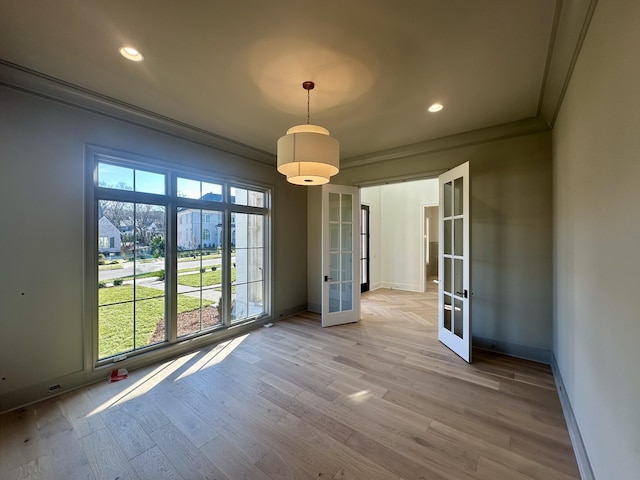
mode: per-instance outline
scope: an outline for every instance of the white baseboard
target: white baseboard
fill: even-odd
[[[380,288],[386,288],[395,290],[399,290],[415,292],[419,293],[423,291],[422,286],[413,284],[394,283],[388,282],[381,282]]]
[[[567,394],[555,356],[552,351],[550,361],[550,363],[564,415],[568,430],[572,443],[577,462],[580,472],[582,480],[595,480],[595,479],[581,435]]]

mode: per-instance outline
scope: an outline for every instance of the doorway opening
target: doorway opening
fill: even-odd
[[[424,206],[424,233],[424,271],[425,291],[433,290],[437,291],[438,271],[439,237],[439,223],[438,218],[439,206]]]
[[[369,259],[369,291],[383,288],[420,293],[427,291],[427,276],[437,276],[437,262],[434,258],[438,253],[437,225],[439,197],[438,196],[438,179],[424,179],[397,183],[362,187],[360,191],[361,203],[369,207],[369,247],[367,252]],[[428,212],[428,237],[426,240],[425,219]],[[436,284],[431,283],[428,290],[432,290]],[[425,212],[425,207],[433,207]],[[427,273],[427,263],[430,269]]]

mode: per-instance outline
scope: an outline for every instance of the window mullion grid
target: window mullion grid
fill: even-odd
[[[222,241],[221,275],[222,315],[221,324],[227,327],[231,325],[232,271],[232,213],[259,215],[262,219],[262,275],[261,275],[263,311],[270,311],[270,280],[271,244],[269,240],[271,228],[269,220],[272,214],[270,208],[271,195],[269,190],[265,189],[264,207],[241,205],[231,203],[229,183],[216,178],[215,183],[220,184],[224,192],[221,202],[181,197],[177,197],[178,179],[183,174],[170,168],[160,170],[150,165],[147,170],[165,174],[165,194],[157,194],[137,191],[137,174],[133,178],[133,190],[123,190],[97,186],[93,178],[89,191],[96,202],[107,201],[130,203],[133,207],[132,261],[133,265],[131,302],[133,303],[133,351],[124,353],[134,353],[144,347],[137,337],[138,312],[136,306],[138,299],[138,267],[141,251],[138,243],[140,235],[139,223],[141,216],[139,205],[155,205],[164,207],[165,236],[164,289],[165,342],[176,343],[178,339],[178,256],[179,236],[178,213],[180,208],[197,208],[200,213],[200,250],[203,251],[204,225],[202,221],[203,209],[220,211],[222,215],[223,236]],[[135,169],[147,169],[147,165],[122,160],[118,165]],[[201,281],[200,298],[200,309],[202,309],[204,294]],[[247,289],[259,281],[247,279]],[[96,166],[102,159],[96,155],[94,159]],[[95,229],[96,244],[99,230]],[[108,356],[98,362],[109,361]],[[200,255],[200,271],[202,268],[202,259]],[[200,323],[202,323],[202,312],[200,312]],[[256,187],[246,185],[252,189]]]
[[[231,305],[232,285],[231,266],[232,262],[231,239],[231,222],[232,213],[228,207],[223,209],[223,245],[222,250],[223,254],[221,259],[222,261],[222,290],[221,295],[222,307],[220,310],[222,317],[220,320],[222,324],[228,327],[231,323]]]
[[[230,203],[229,207],[234,213],[238,213],[255,214],[266,216],[268,209],[264,207],[256,207],[231,204]]]
[[[133,293],[132,297],[133,307],[133,350],[136,351],[136,305],[136,300],[137,290],[136,285],[137,281],[137,264],[138,256],[137,235],[138,237],[137,228],[137,214],[138,212],[137,203],[134,203],[133,212],[133,281]]]
[[[204,243],[203,234],[204,209],[200,208],[199,211],[199,243],[198,247],[199,251],[198,253],[199,263],[200,287],[199,296],[199,326],[198,330],[202,330],[203,312],[203,301],[204,297],[203,293],[204,289],[203,254],[204,249],[203,248]]]
[[[175,189],[176,175],[171,175],[171,190],[169,190],[170,198],[166,213],[166,238],[165,251],[170,255],[165,254],[165,326],[166,330],[165,337],[165,341],[174,342],[177,340],[177,305],[178,301],[177,284],[177,207],[173,193]]]

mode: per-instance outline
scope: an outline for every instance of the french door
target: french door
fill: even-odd
[[[353,187],[327,184],[322,186],[322,266],[323,270],[322,309],[322,326],[326,327],[359,321],[360,303],[360,291],[359,268],[360,253],[359,242],[360,229],[359,214],[359,188]]]
[[[469,188],[469,161],[443,174],[439,178],[440,215],[439,241],[441,248],[439,254],[439,296],[438,339],[466,361],[471,362],[470,275]]]

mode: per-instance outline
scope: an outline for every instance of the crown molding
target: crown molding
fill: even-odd
[[[381,151],[341,160],[341,169],[348,169],[383,162],[459,148],[541,132],[550,130],[549,125],[540,118],[531,118],[453,135]]]
[[[0,84],[18,90],[88,111],[130,123],[206,146],[235,155],[272,166],[276,164],[275,156],[269,153],[205,130],[121,101],[7,61],[0,58]]]
[[[557,0],[551,39],[549,43],[546,66],[541,90],[537,116],[522,120],[422,142],[341,160],[341,169],[346,169],[451,149],[548,130],[553,127],[559,111],[568,85],[597,4],[597,0]]]
[[[538,110],[538,116],[543,119],[553,128],[558,114],[595,10],[598,0],[557,0],[556,9],[552,34],[548,49],[547,61]]]
[[[551,39],[549,43],[546,67],[541,91],[537,117],[472,131],[381,151],[366,154],[341,160],[341,169],[345,169],[466,146],[543,131],[553,127],[559,111],[576,62],[597,4],[597,0],[557,0],[556,12]],[[194,126],[121,101],[7,61],[0,58],[0,84],[69,105],[184,139],[275,167],[276,157],[272,154]]]

